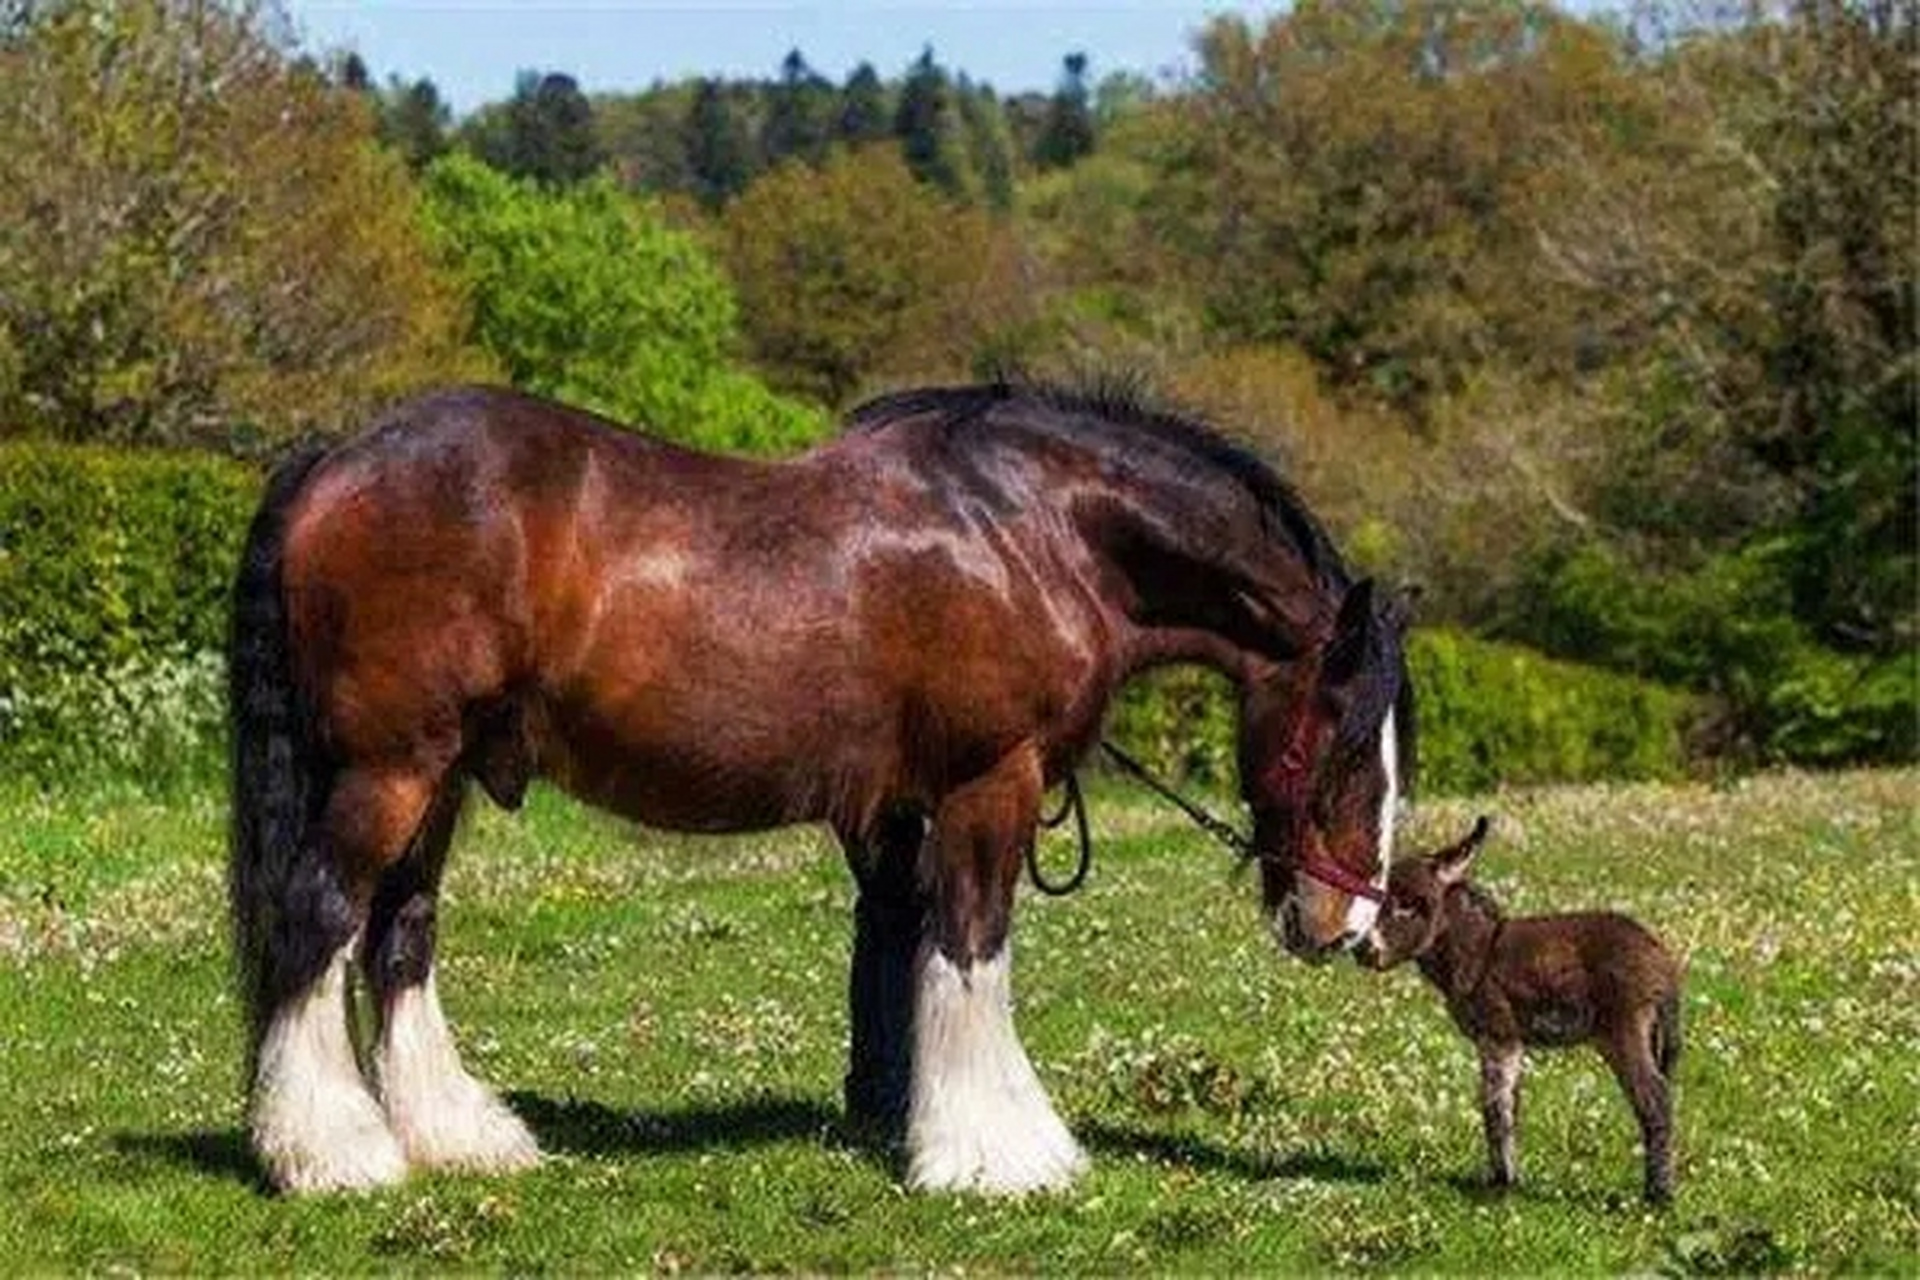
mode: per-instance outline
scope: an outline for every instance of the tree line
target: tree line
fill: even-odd
[[[454,121],[434,87],[299,50],[263,7],[168,0],[68,0],[13,8],[0,25],[0,433],[257,451],[298,430],[341,430],[386,396],[448,376],[498,377],[710,444],[788,449],[826,430],[832,411],[885,386],[1022,369],[1049,376],[1132,376],[1233,429],[1280,462],[1363,568],[1424,585],[1423,616],[1711,694],[1719,713],[1696,731],[1721,751],[1761,761],[1911,758],[1916,749],[1916,151],[1920,94],[1914,10],[1891,0],[1803,0],[1734,9],[1655,0],[1618,15],[1578,15],[1523,0],[1308,0],[1261,22],[1222,17],[1195,34],[1195,74],[1156,84],[1069,55],[1052,92],[1003,97],[925,53],[890,81],[866,65],[832,84],[797,51],[763,80],[694,79],[628,94],[589,93],[560,70],[525,74],[508,97]]]

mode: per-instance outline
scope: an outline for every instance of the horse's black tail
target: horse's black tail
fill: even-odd
[[[282,556],[287,512],[324,451],[314,446],[289,458],[274,471],[247,536],[233,592],[228,648],[231,808],[229,890],[238,980],[250,1023],[250,1055],[257,1051],[267,1020],[287,991],[285,922],[288,896],[301,878],[305,832],[325,792],[325,765],[310,737],[305,706],[293,678],[282,576]]]
[[[1678,990],[1669,993],[1658,1006],[1656,1022],[1653,1031],[1653,1049],[1656,1062],[1662,1076],[1671,1082],[1683,1045],[1683,1038],[1680,1015],[1680,996]]]

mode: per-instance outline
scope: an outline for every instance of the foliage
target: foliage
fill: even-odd
[[[1425,629],[1414,632],[1407,655],[1418,708],[1417,789],[1424,794],[1480,793],[1502,787],[1591,780],[1677,777],[1687,766],[1686,737],[1694,709],[1689,699],[1646,681],[1548,659],[1519,647],[1482,641],[1456,631]],[[1224,787],[1235,775],[1234,715],[1230,691],[1221,679],[1195,669],[1154,674],[1129,686],[1112,721],[1114,738],[1170,776]]]
[[[1602,72],[1621,75],[1600,33],[1537,4],[1489,0],[1426,0],[1389,6],[1368,0],[1311,0],[1255,29],[1239,18],[1216,19],[1199,40],[1203,67],[1194,93],[1167,108],[1166,182],[1152,198],[1159,232],[1187,258],[1218,331],[1237,340],[1289,343],[1308,351],[1335,382],[1417,413],[1431,396],[1457,387],[1468,370],[1493,354],[1526,361],[1552,328],[1542,326],[1538,299],[1517,288],[1528,247],[1526,193],[1559,119],[1584,114],[1597,95],[1615,92]]]
[[[788,449],[818,434],[824,424],[810,409],[781,399],[727,364],[735,336],[736,308],[725,279],[689,235],[668,228],[653,209],[625,195],[608,179],[593,180],[567,191],[544,190],[500,173],[468,157],[454,155],[435,164],[425,175],[429,237],[465,282],[472,296],[475,340],[497,360],[515,385],[654,429],[684,441],[714,447],[757,450]]]
[[[1536,579],[1516,597],[1511,630],[1540,639],[1558,651],[1601,661],[1666,682],[1706,691],[1720,703],[1717,753],[1736,758],[1828,764],[1865,759],[1910,759],[1918,748],[1915,709],[1920,703],[1914,652],[1849,656],[1823,646],[1792,616],[1792,573],[1797,558],[1792,543],[1775,541],[1711,559],[1694,572],[1666,575],[1637,571],[1601,545],[1589,545],[1541,562]]]
[[[223,715],[219,651],[224,647],[228,592],[242,537],[257,497],[257,480],[249,469],[213,458],[17,444],[0,448],[0,757],[7,773],[52,784],[79,776],[118,775],[160,785],[210,763]]]
[[[1095,130],[1090,91],[1087,81],[1088,57],[1082,51],[1065,56],[1060,85],[1050,99],[1040,134],[1034,145],[1033,158],[1035,166],[1043,170],[1069,167],[1095,150]]]
[[[813,831],[699,840],[633,833],[537,789],[517,816],[475,800],[453,853],[439,919],[441,988],[465,1064],[527,1118],[552,1158],[523,1176],[424,1176],[387,1192],[290,1202],[261,1192],[243,1146],[239,1017],[232,999],[219,849],[227,813],[215,787],[162,804],[94,791],[0,800],[0,1183],[9,1189],[0,1250],[21,1272],[1004,1273],[1271,1275],[1378,1270],[1425,1274],[1914,1273],[1914,1041],[1920,1037],[1920,977],[1911,942],[1920,885],[1908,771],[1764,777],[1730,786],[1568,788],[1502,795],[1480,876],[1512,912],[1615,908],[1643,920],[1689,962],[1678,1110],[1679,1198],[1661,1214],[1639,1206],[1633,1120],[1593,1054],[1534,1055],[1521,1120],[1522,1189],[1501,1198],[1484,1194],[1474,1055],[1419,977],[1281,957],[1260,920],[1255,884],[1178,816],[1118,788],[1090,795],[1098,844],[1086,889],[1061,903],[1023,891],[1014,917],[1016,1022],[1039,1075],[1095,1161],[1085,1180],[1061,1194],[998,1200],[901,1194],[897,1160],[841,1127],[850,880],[830,839]],[[1458,837],[1486,801],[1419,802],[1402,844],[1416,850]]]
[[[756,358],[778,383],[839,405],[878,376],[891,372],[925,378],[944,370],[965,371],[975,348],[997,327],[1018,321],[1021,305],[1003,230],[982,213],[948,203],[917,182],[891,148],[836,152],[819,170],[790,164],[761,179],[726,211],[721,228],[724,259],[739,292],[743,321]]]
[[[684,140],[686,173],[693,185],[692,192],[709,208],[720,207],[744,190],[754,174],[754,159],[746,125],[738,119],[726,88],[718,80],[704,79],[697,83],[686,119]]]
[[[1621,167],[1562,166],[1563,194],[1545,231],[1559,281],[1633,346],[1617,377],[1618,420],[1611,425],[1625,461],[1598,485],[1614,525],[1631,534],[1655,536],[1689,568],[1711,555],[1784,547],[1788,614],[1822,646],[1886,658],[1909,650],[1920,636],[1920,510],[1916,509],[1916,269],[1914,230],[1920,183],[1911,160],[1920,138],[1920,23],[1896,5],[1794,5],[1776,22],[1753,22],[1687,40],[1657,67],[1658,146],[1628,150]]]
[[[0,419],[7,433],[122,443],[191,443],[235,450],[301,431],[336,429],[386,398],[429,382],[479,371],[458,344],[464,316],[458,292],[420,252],[415,196],[401,162],[371,146],[372,123],[361,102],[285,54],[269,9],[160,0],[78,0],[38,8],[0,52]]]
[[[915,178],[950,196],[958,197],[967,193],[969,172],[964,153],[960,116],[950,75],[936,60],[930,45],[923,50],[902,83],[893,126],[905,163]]]
[[[594,127],[593,106],[572,77],[558,72],[521,72],[512,99],[480,111],[462,129],[463,138],[472,153],[504,173],[552,186],[580,184],[598,171],[604,161]]]
[[[834,138],[836,95],[831,83],[812,70],[799,50],[794,48],[783,61],[780,78],[770,90],[767,115],[760,131],[762,161],[771,168],[790,158],[818,165]]]

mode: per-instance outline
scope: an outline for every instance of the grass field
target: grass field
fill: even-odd
[[[1254,885],[1193,831],[1125,792],[1094,794],[1098,858],[1087,890],[1061,902],[1027,896],[1016,918],[1018,1021],[1043,1078],[1096,1164],[1072,1192],[1015,1202],[905,1196],[887,1154],[849,1141],[838,1122],[851,887],[832,847],[805,830],[731,842],[644,837],[543,794],[516,818],[476,807],[454,855],[443,916],[442,989],[471,1067],[510,1096],[553,1157],[516,1179],[431,1178],[374,1196],[284,1202],[261,1193],[239,1130],[238,1032],[222,923],[222,801],[212,793],[165,805],[108,796],[0,801],[0,1269],[105,1271],[728,1270],[1753,1272],[1920,1269],[1920,772],[1758,778],[1724,788],[1585,788],[1421,805],[1410,834],[1421,845],[1457,834],[1480,806],[1500,818],[1481,876],[1516,912],[1607,905],[1633,912],[1689,957],[1688,1054],[1679,1072],[1679,1201],[1666,1213],[1642,1208],[1633,1122],[1596,1056],[1536,1057],[1521,1106],[1522,1189],[1502,1198],[1484,1193],[1473,1056],[1413,972],[1368,976],[1347,963],[1316,969],[1279,955],[1258,925]]]

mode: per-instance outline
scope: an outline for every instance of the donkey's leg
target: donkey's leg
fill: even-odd
[[[1516,1133],[1519,1082],[1524,1061],[1521,1045],[1484,1043],[1479,1046],[1481,1066],[1481,1095],[1483,1123],[1490,1161],[1490,1181],[1499,1188],[1511,1186],[1517,1182]]]
[[[853,1124],[894,1140],[904,1132],[910,1093],[916,978],[915,962],[925,933],[926,895],[918,881],[919,853],[925,837],[925,822],[919,814],[902,812],[887,816],[869,838],[843,841],[857,883],[856,926],[849,985],[851,1039],[849,1065],[844,1086],[847,1111]]]
[[[380,1029],[374,1064],[387,1117],[409,1160],[418,1166],[493,1171],[527,1168],[539,1160],[538,1144],[521,1121],[463,1068],[438,999],[435,972],[437,896],[445,860],[461,804],[466,780],[455,773],[441,783],[416,841],[405,857],[383,874],[374,896],[362,958],[372,987]]]
[[[1086,1158],[1054,1111],[1015,1033],[1011,1018],[1009,934],[1013,894],[1026,846],[1032,840],[1041,790],[1040,768],[1031,753],[1022,752],[987,776],[948,797],[935,816],[932,840],[934,890],[927,937],[919,950],[913,1026],[912,1095],[908,1118],[909,1184],[917,1188],[1012,1193],[1065,1185],[1085,1167]]]
[[[1672,1199],[1671,1108],[1671,1084],[1659,1069],[1653,1044],[1653,1012],[1650,1008],[1601,1045],[1604,1054],[1636,1115],[1642,1139],[1644,1158],[1644,1199],[1657,1205]]]
[[[406,1158],[360,1072],[350,1020],[349,962],[355,938],[366,922],[372,875],[406,848],[427,807],[432,787],[419,777],[349,770],[339,774],[318,820],[307,833],[274,896],[270,943],[260,976],[262,1022],[255,1054],[249,1118],[253,1144],[271,1182],[281,1190],[297,1192],[369,1187],[398,1181],[406,1174]]]

